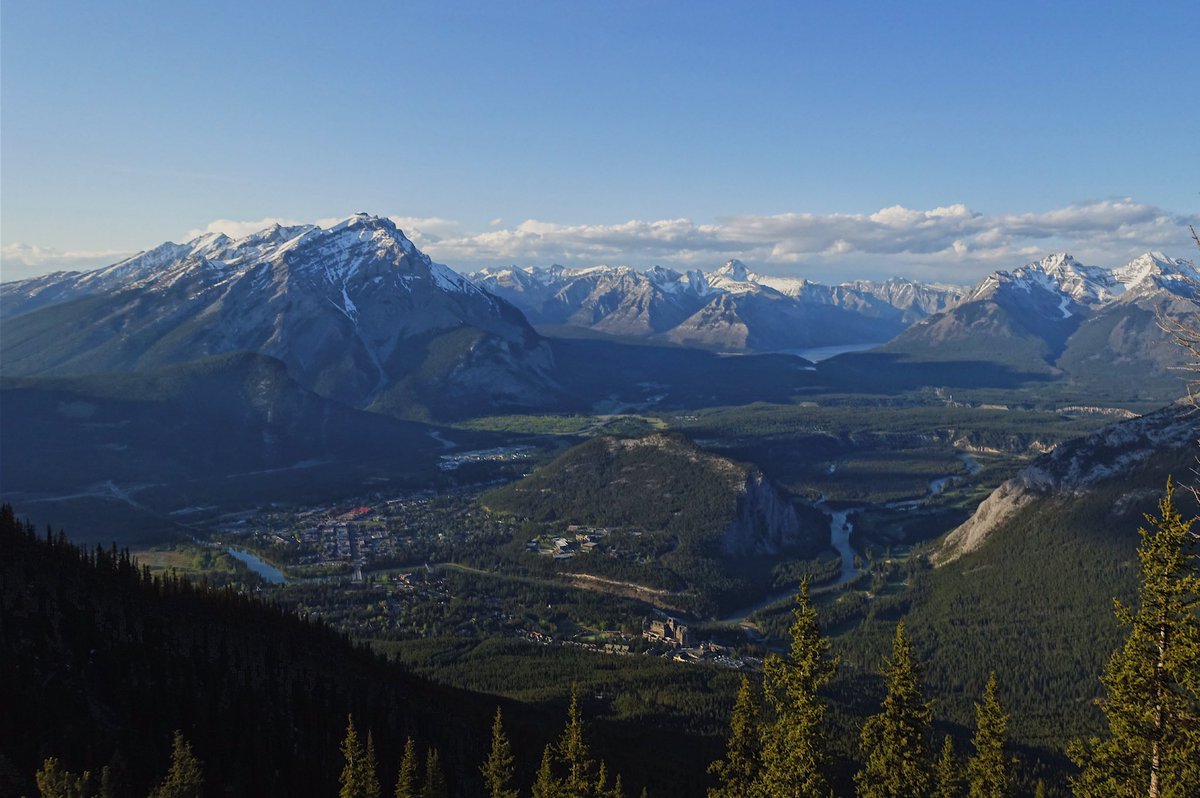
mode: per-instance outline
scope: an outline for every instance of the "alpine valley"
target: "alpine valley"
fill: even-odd
[[[1174,339],[1199,326],[1200,274],[1191,262],[1151,251],[1113,269],[1084,265],[1063,252],[993,273],[974,286],[856,280],[835,285],[760,274],[735,259],[706,272],[623,266],[488,267],[465,275],[431,260],[389,219],[360,213],[331,225],[272,226],[236,240],[219,233],[155,247],[111,266],[0,284],[0,758],[0,794],[31,794],[50,756],[72,773],[107,766],[113,795],[145,795],[159,780],[180,729],[205,765],[206,795],[335,795],[341,783],[348,713],[389,780],[415,739],[437,795],[489,795],[482,779],[496,706],[512,741],[511,773],[522,788],[559,766],[586,716],[591,770],[623,778],[586,795],[696,796],[727,782],[731,712],[774,678],[805,613],[794,614],[800,582],[840,665],[823,689],[827,781],[836,795],[853,795],[864,760],[859,733],[884,696],[880,665],[907,640],[933,703],[931,732],[949,739],[952,766],[971,748],[978,700],[994,671],[1005,710],[1013,795],[1069,795],[1068,743],[1105,731],[1099,675],[1124,636],[1111,607],[1138,594],[1137,535],[1169,481],[1194,484],[1200,421],[1186,385],[1195,356]],[[1188,490],[1174,495],[1184,517],[1200,511]]]

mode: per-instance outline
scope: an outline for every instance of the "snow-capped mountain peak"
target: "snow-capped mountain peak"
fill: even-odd
[[[1059,311],[1064,319],[1071,316],[1070,304],[1093,305],[1108,302],[1120,292],[1120,287],[1109,270],[1082,264],[1068,253],[1053,253],[1038,261],[1030,262],[1010,272],[998,271],[988,276],[969,296],[968,300],[987,299],[1004,289],[1019,291],[1028,294],[1047,292],[1060,298]]]
[[[1152,251],[1139,256],[1123,266],[1113,270],[1113,277],[1124,292],[1131,295],[1140,294],[1160,288],[1184,295],[1192,295],[1200,286],[1200,274],[1193,263],[1185,260],[1172,258],[1158,251]]]
[[[749,281],[752,273],[741,260],[731,259],[714,272],[718,276],[742,282]]]
[[[660,266],[656,265],[644,273],[654,282],[658,284],[665,284],[678,282],[682,276],[678,271]]]
[[[1065,293],[1078,302],[1103,301],[1111,297],[1111,291],[1114,282],[1111,273],[1101,268],[1083,265],[1067,253],[1054,253],[1038,261],[1017,269],[1013,274],[1019,278],[1030,279],[1047,286],[1046,278],[1050,278],[1050,285],[1059,292]]]
[[[1187,261],[1171,258],[1160,252],[1147,252],[1121,267],[1110,269],[1081,264],[1067,253],[1056,253],[1008,272],[998,271],[990,275],[971,292],[966,301],[989,300],[1001,295],[1007,296],[1009,302],[1021,302],[1020,297],[1026,296],[1055,317],[1070,318],[1081,308],[1099,309],[1117,300],[1136,301],[1161,290],[1184,298],[1198,295],[1196,284],[1200,276],[1193,265]],[[1048,301],[1058,303],[1053,311]]]
[[[279,358],[302,383],[355,405],[364,405],[410,377],[430,339],[465,328],[475,332],[446,342],[435,372],[464,397],[486,390],[506,401],[539,403],[548,384],[553,355],[520,314],[458,273],[424,255],[388,218],[359,213],[326,227],[273,225],[235,240],[220,232],[208,232],[182,245],[170,242],[98,272],[61,274],[54,279],[4,285],[5,315],[34,314],[47,305],[93,295],[119,323],[95,324],[81,351],[64,339],[59,359],[105,358],[99,367],[121,370],[181,361],[227,352],[252,351]],[[159,342],[148,348],[105,346],[118,335],[128,340]],[[189,325],[186,337],[169,335],[182,324]]]
[[[798,298],[805,294],[815,284],[803,277],[782,277],[755,275],[757,283],[773,289],[781,293],[794,298]]]
[[[708,284],[713,288],[732,294],[756,293],[764,290],[764,286],[760,285],[761,276],[749,270],[745,264],[736,259],[731,259],[718,269],[706,275]]]

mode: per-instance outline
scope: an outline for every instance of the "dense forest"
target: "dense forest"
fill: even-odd
[[[724,607],[762,592],[771,565],[752,556],[766,549],[811,557],[821,550],[829,525],[822,513],[804,505],[792,505],[753,467],[708,453],[680,434],[656,434],[634,439],[599,437],[571,449],[526,478],[483,494],[481,503],[492,510],[511,514],[534,523],[533,530],[563,534],[570,523],[611,530],[617,557],[584,556],[565,561],[561,568],[631,581],[680,594],[671,597],[682,608],[701,616],[712,615]],[[752,512],[750,490],[774,500],[774,506]],[[731,551],[731,531],[740,520],[746,528],[737,551]]]
[[[45,757],[58,757],[65,767],[80,770],[110,765],[124,793],[144,794],[167,759],[174,731],[181,728],[206,762],[208,782],[234,794],[306,794],[319,784],[335,790],[338,736],[349,711],[377,726],[381,751],[399,750],[403,735],[416,734],[439,741],[449,762],[474,758],[476,706],[463,695],[412,678],[332,630],[228,589],[216,590],[170,576],[155,577],[115,549],[79,550],[59,535],[37,536],[5,506],[0,514],[0,595],[3,599],[0,643],[5,653],[0,669],[0,777],[5,795],[31,790],[30,776]]]
[[[1,582],[0,642],[6,652],[0,688],[6,712],[0,728],[0,786],[12,794],[89,795],[341,794],[350,798],[382,796],[380,773],[397,772],[396,795],[438,796],[488,794],[510,798],[526,783],[536,798],[615,798],[642,783],[643,769],[675,753],[674,763],[702,770],[705,762],[682,746],[656,749],[643,761],[616,756],[632,777],[626,782],[597,755],[577,692],[573,691],[565,729],[553,737],[559,719],[526,705],[509,706],[513,733],[484,698],[428,684],[325,627],[228,589],[152,575],[116,549],[85,551],[18,521],[7,504],[0,511],[0,539],[6,552]],[[768,656],[761,679],[744,678],[731,716],[726,753],[707,768],[718,784],[708,790],[711,797],[849,794],[887,796],[1063,794],[1067,785],[1034,780],[1012,756],[1002,674],[992,673],[975,702],[970,746],[948,736],[936,743],[932,697],[925,694],[924,669],[901,620],[896,626],[891,653],[880,662],[885,696],[860,727],[857,751],[847,759],[845,729],[831,723],[830,689],[840,664],[820,625],[805,581],[792,614],[790,651]],[[1200,580],[1193,522],[1178,512],[1169,485],[1156,516],[1147,516],[1137,557],[1140,580],[1136,601],[1116,605],[1124,636],[1101,676],[1105,731],[1071,744],[1071,790],[1076,796],[1143,795],[1185,798],[1200,789],[1200,619]],[[651,780],[662,795],[699,795],[698,782]],[[541,764],[532,772],[528,761],[540,748]],[[508,734],[523,748],[519,765]]]
[[[543,747],[554,740],[567,706],[557,700],[523,703],[457,690],[420,677],[328,627],[247,594],[150,571],[116,548],[80,549],[61,533],[39,532],[5,505],[0,515],[0,681],[0,795],[36,795],[34,775],[50,757],[63,772],[97,774],[108,765],[116,795],[144,796],[163,778],[177,730],[204,764],[205,795],[336,795],[343,761],[339,748],[349,714],[371,735],[382,771],[399,765],[407,738],[437,749],[451,795],[475,795],[482,784],[479,765],[487,754],[491,720],[499,703],[517,747],[516,774],[533,779]],[[598,721],[588,724],[592,740],[614,770],[642,776],[625,782],[631,790],[648,787],[654,795],[695,794],[705,789],[704,763],[716,749],[715,739],[635,724]],[[580,707],[587,712],[598,697],[581,693]],[[572,665],[583,673],[592,664],[581,660]]]

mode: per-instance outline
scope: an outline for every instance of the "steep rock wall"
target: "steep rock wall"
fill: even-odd
[[[748,474],[738,499],[737,514],[725,531],[722,540],[722,549],[725,554],[735,556],[754,554],[774,554],[806,542],[807,535],[792,504],[777,491],[774,486],[757,471]]]
[[[1189,404],[1181,402],[1142,417],[1104,427],[1083,438],[1068,442],[1041,457],[1015,477],[1002,484],[985,499],[969,519],[947,535],[941,546],[931,557],[935,565],[944,565],[980,547],[991,533],[1029,503],[1055,495],[1085,492],[1098,483],[1119,478],[1163,449],[1183,449],[1195,445],[1200,434],[1200,412]]]

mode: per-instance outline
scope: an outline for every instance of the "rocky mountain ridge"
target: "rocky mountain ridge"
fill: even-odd
[[[1122,266],[1111,269],[1083,265],[1067,253],[1056,253],[1013,270],[994,272],[972,290],[965,302],[994,299],[1007,293],[1031,295],[1041,291],[1057,295],[1059,314],[1068,319],[1081,307],[1095,307],[1118,301],[1132,301],[1136,298],[1160,290],[1187,297],[1196,295],[1195,284],[1200,274],[1191,262],[1169,257],[1160,252],[1147,252]]]
[[[6,375],[65,375],[102,371],[131,371],[231,352],[255,352],[280,359],[303,386],[354,406],[388,410],[419,405],[437,407],[476,402],[488,407],[539,406],[555,397],[552,351],[516,309],[420,252],[389,219],[357,213],[333,226],[271,227],[236,241],[222,234],[207,234],[183,245],[168,243],[105,269],[84,273],[65,273],[4,285],[0,297],[3,314],[3,370]]]
[[[486,269],[467,275],[477,284],[517,305],[534,324],[577,327],[612,335],[641,337],[662,342],[734,351],[769,351],[827,345],[876,342],[888,339],[913,322],[957,302],[964,293],[960,288],[895,279],[880,283],[859,281],[830,286],[800,278],[774,277],[757,274],[736,259],[713,271],[678,271],[657,266],[643,272],[627,266],[568,269],[563,267]]]
[[[1155,458],[1170,454],[1182,454],[1195,447],[1200,437],[1200,410],[1190,403],[1183,401],[1138,418],[1109,425],[1085,437],[1058,446],[1002,484],[985,499],[967,521],[949,533],[933,557],[936,564],[943,565],[979,548],[992,533],[1023,508],[1035,502],[1086,493],[1102,483],[1120,479]]]
[[[1173,323],[1193,324],[1200,304],[1200,274],[1192,263],[1151,251],[1114,270],[1086,266],[1062,252],[1013,270],[995,272],[974,288],[962,302],[916,323],[879,350],[907,361],[963,360],[1003,364],[1015,371],[1071,384],[1067,397],[1114,396],[1167,402],[1183,393],[1182,377],[1177,370],[1186,356],[1162,328]]]

